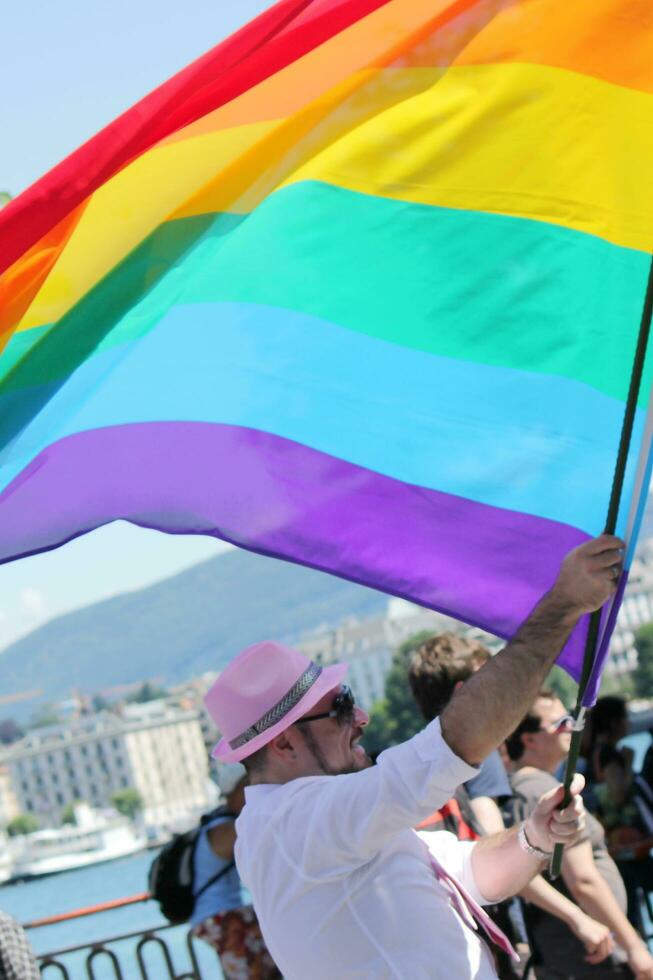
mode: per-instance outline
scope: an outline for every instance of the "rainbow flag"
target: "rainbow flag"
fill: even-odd
[[[117,518],[172,533],[210,534],[254,551],[298,562],[425,604],[508,638],[552,582],[562,556],[604,525],[653,243],[653,9],[645,0],[284,0],[156,90],[0,212],[1,301],[0,414],[0,561],[48,550]],[[648,362],[628,465],[619,529],[634,527],[645,491],[648,441],[645,419],[651,372]],[[581,626],[563,653],[562,664],[576,672],[586,625]]]

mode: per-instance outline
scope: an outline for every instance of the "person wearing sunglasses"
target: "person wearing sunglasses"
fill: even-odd
[[[561,877],[552,884],[566,897],[576,902],[585,913],[609,928],[618,947],[599,964],[596,956],[589,956],[576,936],[557,918],[526,904],[526,916],[539,964],[535,968],[538,980],[606,980],[619,977],[635,977],[639,980],[653,980],[653,960],[644,942],[626,917],[626,892],[619,870],[607,851],[604,832],[600,824],[591,814],[586,814],[586,830],[573,846],[567,846],[564,853]],[[558,785],[554,774],[569,753],[573,720],[553,691],[543,689],[505,744],[514,767],[511,777],[515,818],[520,822],[533,812],[541,795]]]
[[[408,681],[417,706],[427,722],[440,715],[458,689],[491,660],[490,651],[474,638],[442,632],[425,639],[414,652],[409,662]],[[613,947],[609,928],[588,916],[540,875],[536,875],[521,893],[521,897],[563,921],[583,945],[586,953],[596,962],[608,956]],[[505,831],[504,814],[512,800],[512,789],[500,753],[496,750],[481,763],[479,774],[457,791],[466,795],[478,829],[486,835]],[[515,899],[495,906],[490,912],[500,926],[515,934],[510,915],[515,916]],[[506,957],[497,954],[497,972],[502,980],[514,977],[519,972]],[[567,729],[572,720],[568,714],[553,722],[558,729]],[[518,917],[519,927],[518,934],[521,939],[521,921]]]
[[[511,948],[481,907],[519,891],[543,866],[556,843],[574,841],[583,827],[582,776],[573,781],[571,804],[561,811],[562,786],[545,795],[521,827],[472,842],[461,842],[447,832],[421,836],[412,829],[450,799],[457,786],[476,775],[478,765],[518,723],[581,615],[601,606],[614,591],[621,564],[623,543],[607,534],[580,546],[566,556],[555,582],[507,646],[459,690],[444,711],[413,738],[382,753],[374,766],[360,742],[369,717],[345,686],[347,664],[319,665],[290,648],[268,640],[244,649],[227,666],[204,698],[208,710],[222,736],[213,750],[214,757],[225,762],[242,761],[249,775],[245,806],[237,820],[236,864],[252,898],[268,949],[286,980],[491,980],[496,974],[487,941],[507,951]]]

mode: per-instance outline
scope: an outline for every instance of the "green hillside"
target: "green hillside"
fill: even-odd
[[[3,695],[42,687],[45,702],[68,696],[74,687],[87,692],[159,676],[168,684],[223,666],[243,646],[267,637],[291,641],[303,632],[324,623],[335,626],[346,615],[368,616],[385,608],[387,596],[309,569],[235,550],[220,555],[153,586],[112,598],[57,618],[8,647],[0,656]],[[36,700],[6,706],[0,714],[25,715],[36,708]]]

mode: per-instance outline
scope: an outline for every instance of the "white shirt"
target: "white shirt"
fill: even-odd
[[[246,788],[246,804],[237,821],[236,864],[243,880],[250,891],[268,948],[286,980],[468,980],[489,980],[496,977],[490,953],[481,938],[463,922],[430,867],[429,848],[448,872],[458,879],[479,903],[484,903],[474,880],[470,859],[474,844],[460,842],[449,832],[416,833],[412,828],[448,801],[458,785],[478,773],[452,753],[441,735],[438,719],[412,739],[381,754],[376,766],[352,775],[304,777],[282,785],[259,785]]]

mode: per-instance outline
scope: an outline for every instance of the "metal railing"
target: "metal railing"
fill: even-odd
[[[111,980],[123,980],[136,974],[143,980],[205,980],[194,945],[195,939],[191,930],[187,929],[184,945],[187,963],[181,972],[176,972],[172,950],[165,934],[168,930],[184,928],[170,923],[157,926],[63,947],[37,956],[41,975],[46,980],[78,980],[80,965],[87,980],[100,980],[96,967],[102,971],[102,980],[107,977],[107,966]],[[133,896],[38,919],[24,924],[25,929],[30,930],[152,900],[149,893],[140,893]],[[87,956],[79,957],[74,969],[66,960],[72,955],[85,952]],[[119,950],[116,945],[124,944],[130,940],[138,940]],[[217,961],[211,975],[216,977]],[[151,965],[154,958],[156,965]]]
[[[62,958],[88,951],[82,962],[86,980],[100,980],[95,967],[102,963],[102,980],[106,980],[107,974],[103,968],[108,964],[113,971],[109,980],[127,980],[135,974],[143,980],[208,980],[209,973],[203,972],[193,944],[199,942],[188,928],[183,945],[188,961],[182,972],[176,972],[172,951],[163,933],[182,926],[165,924],[60,948],[37,956],[41,975],[44,980],[79,980],[79,961],[73,974],[71,965],[65,963]],[[24,923],[24,929],[33,929],[151,900],[149,893],[140,894]],[[653,898],[643,889],[639,889],[643,925],[646,940],[650,943],[653,939]],[[146,963],[146,951],[150,948],[158,952],[156,969]],[[126,949],[118,950],[111,947],[131,940],[139,940]],[[523,974],[524,980],[532,975],[532,956]],[[219,970],[217,959],[209,975],[214,980]],[[179,946],[175,952],[179,954]]]
[[[117,935],[85,944],[70,946],[41,955],[38,959],[42,978],[59,978],[63,980],[74,980],[69,967],[61,959],[67,955],[88,950],[84,963],[87,978],[97,980],[96,965],[109,963],[114,972],[110,975],[117,980],[125,980],[125,967],[136,964],[141,980],[203,980],[203,976],[193,945],[195,941],[190,929],[185,939],[189,962],[189,968],[180,973],[176,972],[171,951],[165,939],[160,933],[180,927],[172,925],[165,925],[157,928]],[[159,952],[157,965],[148,967],[145,957],[145,951],[149,945]],[[120,952],[110,946],[128,939],[138,939],[136,946],[130,950]]]

